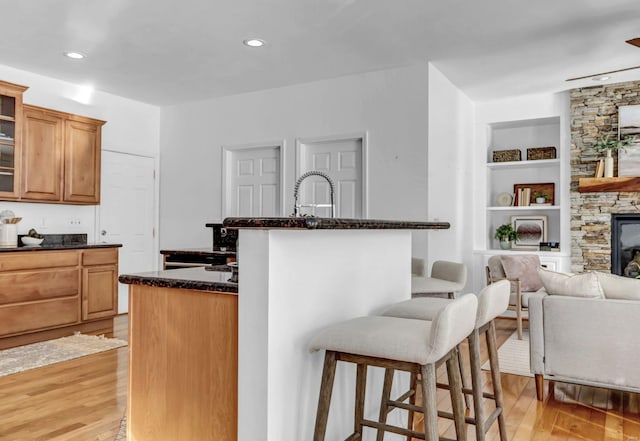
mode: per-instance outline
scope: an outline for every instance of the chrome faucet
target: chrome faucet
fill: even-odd
[[[295,183],[294,192],[294,210],[293,217],[300,217],[300,208],[304,207],[327,208],[331,208],[331,217],[334,218],[335,216],[334,189],[334,184],[330,177],[325,173],[318,171],[308,171],[300,176]],[[301,182],[310,176],[318,176],[324,178],[329,183],[330,189],[330,204],[298,204],[298,199],[299,189]]]

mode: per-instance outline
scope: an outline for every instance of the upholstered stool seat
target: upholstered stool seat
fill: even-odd
[[[412,268],[411,291],[413,297],[437,294],[447,294],[449,298],[454,298],[456,293],[465,288],[467,276],[467,270],[465,265],[460,263],[444,261],[435,261],[432,267],[430,276],[426,277],[424,271],[424,262],[422,259],[412,258]]]
[[[477,295],[478,305],[474,331],[469,335],[469,349],[471,369],[472,385],[472,390],[463,388],[465,395],[471,394],[474,399],[474,417],[466,420],[476,426],[476,440],[484,441],[486,433],[493,422],[497,419],[499,427],[501,441],[507,441],[503,407],[503,401],[495,335],[494,319],[508,308],[510,292],[510,283],[503,279],[486,287]],[[441,310],[454,300],[435,298],[416,298],[392,305],[383,312],[384,316],[404,318],[412,320],[424,320],[428,322],[438,316]],[[483,393],[480,360],[480,333],[485,333],[487,342],[494,394]],[[486,419],[483,403],[483,398],[489,398],[495,400],[496,408]],[[413,414],[409,413],[409,424],[412,424]],[[412,387],[415,388],[415,379],[412,378]],[[460,297],[474,296],[471,294]],[[444,413],[440,416],[449,416]],[[415,395],[410,393],[410,397]]]
[[[456,433],[459,440],[466,440],[466,435],[461,385],[457,365],[457,355],[453,349],[473,331],[477,309],[477,301],[474,296],[466,296],[448,304],[430,321],[374,316],[357,318],[336,324],[321,331],[312,340],[309,347],[311,351],[326,349],[314,436],[314,441],[324,441],[337,360],[357,364],[355,429],[348,439],[362,439],[363,426],[378,429],[378,439],[382,439],[384,431],[392,431],[403,435],[423,438],[429,441],[438,440],[435,382],[437,365],[446,361],[449,378]],[[425,431],[423,435],[412,430],[388,425],[384,423],[364,419],[366,374],[368,366],[391,368],[422,375],[423,406],[418,410],[425,413]],[[390,391],[393,378],[385,376],[383,391]]]

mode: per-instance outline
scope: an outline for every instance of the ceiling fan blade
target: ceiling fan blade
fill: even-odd
[[[634,38],[626,41],[626,43],[628,43],[637,47],[640,47],[640,37],[636,38]]]
[[[573,81],[583,79],[611,74],[616,73],[632,70],[636,69],[640,69],[640,65],[636,66],[634,66],[610,71],[592,74],[583,76],[566,79],[565,81]]]

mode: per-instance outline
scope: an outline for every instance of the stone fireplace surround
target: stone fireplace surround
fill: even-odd
[[[612,271],[611,244],[611,214],[618,213],[640,214],[640,192],[604,192],[578,193],[578,180],[582,177],[593,177],[595,172],[595,162],[602,156],[590,148],[597,140],[601,133],[617,131],[618,123],[618,106],[640,104],[640,81],[630,82],[574,89],[570,91],[571,137],[570,165],[571,169],[570,206],[571,218],[571,265],[573,273],[591,270]]]

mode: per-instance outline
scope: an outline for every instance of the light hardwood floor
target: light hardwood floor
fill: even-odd
[[[113,350],[50,366],[0,378],[0,441],[32,441],[41,440],[72,441],[113,440],[117,434],[126,405],[127,367],[127,347]],[[505,394],[505,410],[509,440],[554,441],[633,441],[640,440],[640,395],[570,385],[556,384],[553,396],[546,394],[544,403],[535,399],[535,386],[532,378],[503,374],[502,381]],[[499,320],[496,325],[499,344],[505,341],[515,329],[515,320]],[[117,317],[114,334],[117,338],[127,339],[127,315]],[[446,436],[454,437],[453,423],[440,419],[440,427]],[[439,391],[439,408],[448,408],[447,391]],[[494,426],[489,433],[488,441],[499,440],[497,430]],[[474,440],[473,427],[469,427],[467,439]],[[486,349],[481,356],[486,360]],[[447,377],[441,370],[440,377]]]

